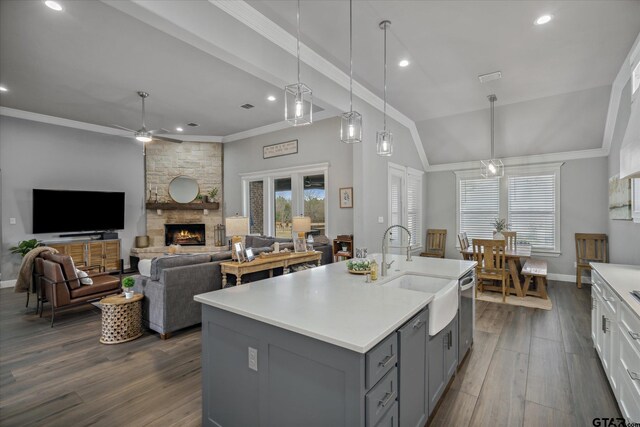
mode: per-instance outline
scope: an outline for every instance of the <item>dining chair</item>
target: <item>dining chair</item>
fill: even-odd
[[[517,233],[516,231],[503,231],[501,232],[504,236],[507,249],[508,248],[515,248],[516,245]]]
[[[477,281],[476,290],[476,298],[479,288],[482,293],[485,289],[496,291],[501,291],[503,302],[505,302],[508,282],[507,279],[505,249],[505,240],[481,239],[473,239],[473,259],[477,262],[476,271],[476,277]],[[486,280],[496,281],[500,282],[500,286],[485,286],[484,281]]]
[[[428,229],[426,235],[426,244],[425,251],[420,254],[420,256],[440,258],[444,258],[445,256],[446,239],[447,231],[446,229]]]
[[[575,233],[576,255],[576,281],[578,289],[582,287],[582,280],[581,275],[583,270],[591,271],[590,262],[595,262],[608,263],[608,238],[607,234],[579,233]]]
[[[472,260],[474,255],[466,253],[463,251],[469,247],[469,241],[466,232],[460,232],[462,233],[458,233],[458,240],[460,248],[460,252],[464,260]]]

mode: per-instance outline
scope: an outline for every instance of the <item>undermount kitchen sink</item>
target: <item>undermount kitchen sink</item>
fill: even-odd
[[[429,276],[415,275],[404,275],[383,284],[380,286],[404,289],[434,294],[434,298],[429,305],[429,335],[434,336],[450,323],[457,313],[458,305],[458,281],[456,280],[438,278]]]

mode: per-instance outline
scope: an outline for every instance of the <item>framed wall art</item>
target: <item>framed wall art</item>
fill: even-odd
[[[339,189],[340,203],[340,208],[353,208],[353,188],[351,187],[348,187]]]

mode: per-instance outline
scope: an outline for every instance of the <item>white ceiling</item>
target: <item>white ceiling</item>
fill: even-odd
[[[193,121],[202,125],[185,133],[204,135],[229,135],[282,121],[281,87],[278,79],[263,77],[253,64],[229,60],[236,46],[256,42],[255,28],[244,27],[231,35],[235,42],[216,51],[203,48],[204,36],[188,32],[188,28],[221,28],[237,28],[238,23],[213,2],[168,0],[161,2],[185,13],[157,15],[150,10],[164,8],[145,1],[103,3],[59,0],[66,6],[63,13],[52,12],[39,1],[0,1],[0,82],[11,90],[0,95],[1,106],[107,126],[117,124],[135,129],[139,127],[139,100],[134,91],[142,89],[151,92],[147,105],[149,128],[170,128]],[[382,97],[382,32],[377,25],[382,18],[393,21],[389,39],[389,103],[416,123],[426,153],[437,163],[451,161],[450,151],[444,145],[448,131],[433,135],[430,129],[443,128],[434,121],[488,108],[486,94],[497,93],[500,107],[610,85],[640,30],[640,0],[616,1],[409,1],[355,0],[354,5],[354,78],[375,94]],[[348,1],[302,0],[302,41],[343,71],[348,72]],[[295,1],[251,0],[247,3],[290,33],[295,35]],[[280,78],[285,80],[291,62],[285,63],[282,50],[264,38],[260,61],[278,60],[283,70]],[[580,146],[580,137],[548,148],[554,152],[591,148],[601,131]],[[478,83],[477,74],[501,70],[504,79],[485,85]],[[478,152],[470,145],[479,143],[461,138],[453,151],[467,153],[470,159]],[[533,26],[533,20],[542,13],[552,13],[555,19],[547,26]],[[510,155],[523,155],[534,149],[515,146],[502,148]],[[412,65],[403,69],[395,66],[400,58],[408,58]],[[486,135],[486,125],[475,131],[468,126],[467,132]],[[279,96],[276,104],[265,101],[268,94]],[[249,111],[238,107],[245,102],[256,106]],[[333,113],[337,105],[321,105]]]

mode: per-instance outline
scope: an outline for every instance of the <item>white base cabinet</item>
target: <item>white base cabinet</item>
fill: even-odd
[[[640,318],[627,307],[609,285],[596,270],[592,270],[592,312],[591,333],[594,345],[619,406],[623,416],[628,420],[634,422],[640,422]]]

